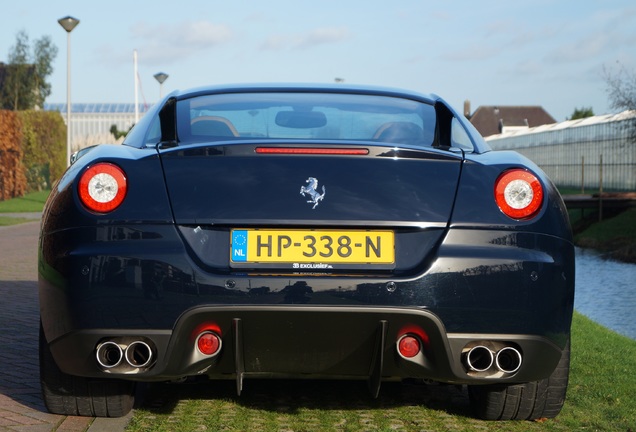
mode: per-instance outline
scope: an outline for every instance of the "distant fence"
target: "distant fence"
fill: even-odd
[[[622,113],[614,116],[599,116],[581,120],[571,121],[529,129],[529,131],[491,136],[486,139],[492,148],[498,150],[514,150],[526,156],[542,168],[555,184],[561,187],[579,188],[592,191],[601,188],[608,190],[622,190],[631,191],[636,190],[636,144],[631,139],[627,122],[633,120],[630,113]]]
[[[591,161],[582,156],[579,163],[563,164],[554,163],[552,164],[540,164],[540,166],[553,181],[559,186],[568,187],[580,188],[582,192],[591,192],[601,188],[605,190],[622,190],[631,191],[636,190],[636,164],[632,163],[609,163],[605,162],[603,153],[596,156],[595,160]]]
[[[116,139],[109,131],[114,124],[120,132],[129,130],[135,122],[134,104],[126,103],[79,103],[72,105],[71,125],[72,151],[76,151],[95,144],[110,144],[121,143],[124,139]],[[45,110],[54,111],[59,111],[62,117],[66,123],[66,105],[57,103],[45,104]],[[148,106],[140,103],[139,108],[140,118],[148,110]]]

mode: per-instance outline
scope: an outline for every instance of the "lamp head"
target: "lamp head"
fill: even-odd
[[[66,16],[66,17],[59,19],[58,22],[64,29],[65,31],[69,33],[78,25],[80,21],[79,20],[75,18],[70,16]]]

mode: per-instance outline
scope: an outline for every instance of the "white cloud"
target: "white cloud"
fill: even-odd
[[[543,67],[540,63],[535,60],[527,60],[517,63],[514,67],[512,73],[518,76],[526,76],[535,77],[540,75],[543,71]]]
[[[347,28],[343,27],[336,28],[319,28],[315,29],[301,37],[300,41],[297,45],[298,48],[304,48],[319,45],[337,43],[349,38],[349,32]]]
[[[130,30],[137,43],[138,50],[140,54],[140,60],[149,64],[164,64],[187,58],[199,52],[230,42],[234,36],[228,25],[220,24],[215,24],[208,21],[185,21],[175,24],[169,24],[148,25],[144,23],[138,23]]]
[[[516,28],[512,22],[508,20],[497,20],[486,24],[483,28],[483,36],[487,38],[494,37],[500,37],[500,36],[515,32]]]
[[[569,30],[577,34],[570,43],[566,43],[553,49],[545,58],[549,61],[559,63],[578,62],[588,60],[593,61],[603,57],[612,56],[623,48],[632,49],[636,41],[636,8],[625,8],[621,9],[600,10],[592,14],[584,20],[571,25]]]
[[[593,60],[604,54],[615,50],[616,47],[621,45],[615,38],[605,33],[596,33],[580,39],[572,43],[565,44],[553,50],[547,55],[546,59],[551,62],[558,63],[562,63],[577,62],[587,60]]]
[[[489,59],[499,54],[500,50],[495,48],[483,45],[484,46],[472,46],[445,53],[441,55],[441,60],[454,61],[476,61]]]
[[[291,43],[289,36],[277,35],[270,36],[262,43],[260,48],[263,50],[271,50],[275,51],[282,50],[288,48]]]
[[[299,34],[277,34],[269,36],[261,45],[261,49],[266,50],[305,49],[320,45],[329,44],[337,44],[350,38],[350,32],[348,28],[344,27],[328,27],[326,28],[317,28],[307,32]]]
[[[196,22],[180,24],[172,33],[167,35],[169,38],[178,40],[181,34],[183,42],[200,47],[207,47],[225,43],[231,39],[232,33],[228,26],[224,25],[216,25],[206,21],[198,21]]]

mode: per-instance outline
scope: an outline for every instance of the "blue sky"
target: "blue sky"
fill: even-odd
[[[3,2],[0,30],[0,61],[6,61],[18,31],[25,30],[32,41],[48,34],[59,50],[51,78],[52,93],[46,102],[66,102],[66,34],[56,21],[69,14],[81,20],[71,35],[72,102],[134,102],[133,50],[137,50],[141,87],[140,102],[154,103],[159,97],[159,85],[152,76],[161,71],[169,74],[163,92],[203,85],[244,82],[332,82],[338,77],[349,83],[398,87],[440,95],[461,112],[464,100],[471,100],[472,112],[480,105],[541,105],[560,122],[572,114],[574,108],[591,106],[596,114],[610,113],[602,70],[615,70],[618,64],[636,71],[636,3],[632,0],[443,1],[322,0],[318,1],[285,0],[251,1],[244,0],[112,1],[31,0],[27,2]]]

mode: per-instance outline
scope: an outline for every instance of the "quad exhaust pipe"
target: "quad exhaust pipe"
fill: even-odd
[[[519,370],[522,362],[522,357],[520,352],[516,349],[512,347],[505,347],[497,352],[495,360],[496,365],[499,370],[505,373],[513,373]]]
[[[522,356],[519,350],[511,346],[505,346],[502,348],[494,350],[484,345],[478,345],[469,349],[464,358],[465,365],[468,370],[474,372],[485,372],[495,366],[498,371],[508,374],[516,373],[522,365]]]
[[[148,367],[154,362],[154,354],[152,349],[148,343],[140,340],[135,340],[127,345],[123,344],[119,344],[113,341],[106,341],[99,344],[96,350],[96,358],[99,365],[106,369],[111,369],[122,365],[122,359],[129,367],[137,369]]]
[[[123,351],[121,347],[116,343],[111,341],[107,341],[100,344],[97,348],[96,353],[96,357],[99,364],[103,367],[109,369],[118,366],[121,362],[123,355]]]
[[[146,367],[152,363],[153,359],[153,355],[152,350],[148,344],[142,341],[135,341],[128,345],[125,352],[125,357],[128,364],[133,367],[138,368],[142,368]]]
[[[466,357],[466,362],[469,370],[477,372],[483,372],[491,368],[494,361],[494,357],[492,351],[487,347],[482,345],[478,345],[470,349]]]

